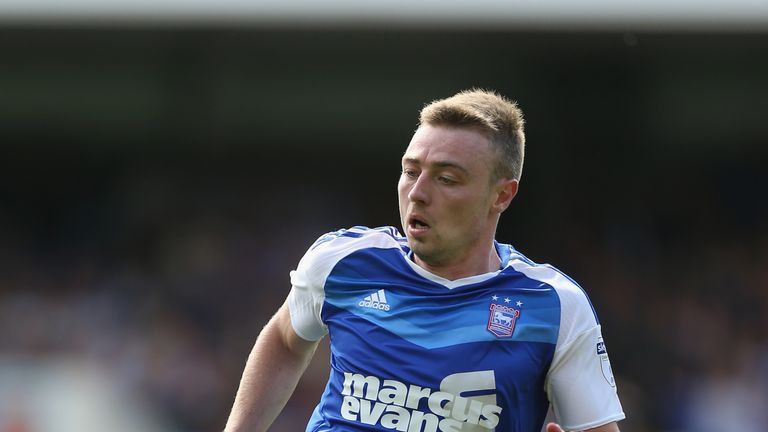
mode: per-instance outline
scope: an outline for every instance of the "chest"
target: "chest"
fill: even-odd
[[[559,329],[559,302],[553,290],[518,274],[502,272],[488,280],[451,289],[415,274],[408,266],[369,257],[351,258],[337,265],[326,280],[325,291],[326,299],[322,314],[323,320],[329,329],[334,359],[340,370],[365,371],[378,376],[387,375],[437,386],[446,376],[474,371],[494,371],[495,381],[505,382],[505,388],[520,389],[539,385],[549,365]]]

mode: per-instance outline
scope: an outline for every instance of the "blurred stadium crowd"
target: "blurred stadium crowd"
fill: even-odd
[[[216,195],[197,192],[193,201],[176,207],[145,193],[139,201],[85,210],[116,220],[134,221],[135,225],[114,223],[101,230],[128,250],[94,249],[88,226],[55,224],[71,232],[32,235],[19,230],[20,221],[3,220],[0,257],[0,432],[71,431],[63,417],[54,429],[39,423],[70,403],[84,405],[70,410],[97,430],[98,396],[75,397],[103,384],[102,393],[122,395],[126,402],[103,409],[119,417],[126,409],[144,414],[126,417],[125,431],[147,421],[139,430],[172,431],[218,430],[223,427],[249,348],[259,330],[288,291],[288,272],[322,228],[309,226],[291,232],[267,230],[245,218],[228,220],[202,211],[199,203],[223,203]],[[544,245],[541,249],[555,248],[590,293],[599,311],[628,418],[624,431],[764,431],[768,401],[768,239],[765,222],[730,220],[724,201],[703,200],[704,192],[684,207],[697,216],[665,227],[658,216],[608,216],[600,222],[563,221],[567,235],[561,244]],[[327,372],[327,352],[321,349],[294,398],[273,431],[301,431],[319,395]],[[765,203],[753,199],[754,206],[742,203],[744,214],[765,214]],[[232,185],[228,200],[248,202],[251,194]],[[168,187],[165,198],[184,196],[186,190]],[[76,222],[87,223],[93,216],[70,214]],[[160,212],[163,217],[141,218],[144,211]],[[54,378],[61,375],[78,377],[70,381]],[[116,430],[114,423],[100,430]],[[294,224],[296,216],[284,222]]]
[[[621,424],[624,432],[759,432],[768,426],[768,240],[766,89],[765,38],[631,37],[631,45],[620,35],[400,34],[228,33],[51,33],[30,31],[0,38],[6,49],[0,64],[0,134],[6,137],[0,157],[0,432],[138,431],[149,432],[213,431],[223,428],[253,339],[289,291],[289,274],[310,244],[322,233],[351,225],[397,225],[395,186],[401,156],[422,103],[471,85],[487,85],[520,100],[528,118],[528,156],[520,194],[502,220],[498,237],[535,260],[556,265],[584,285],[597,309],[628,419]],[[323,346],[273,431],[302,431],[327,378],[328,351]],[[460,50],[470,59],[446,54]]]

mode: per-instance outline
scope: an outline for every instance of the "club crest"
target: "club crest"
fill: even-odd
[[[520,314],[520,311],[510,307],[498,304],[491,304],[490,309],[489,320],[487,325],[487,329],[496,336],[500,338],[512,336],[515,326],[516,321]]]

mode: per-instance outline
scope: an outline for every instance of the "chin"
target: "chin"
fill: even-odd
[[[411,238],[409,238],[408,245],[413,253],[413,254],[418,255],[420,259],[421,258],[425,251],[423,245],[416,241],[415,241]]]
[[[416,256],[422,261],[426,263],[430,263],[434,262],[435,254],[428,248],[423,247],[423,245],[413,245],[411,242],[410,246],[413,253]]]

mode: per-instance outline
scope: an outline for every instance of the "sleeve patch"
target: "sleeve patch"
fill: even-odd
[[[599,357],[602,373],[607,382],[613,387],[615,388],[616,386],[615,380],[610,363],[605,344],[602,337],[600,337],[597,344],[597,354]]]

